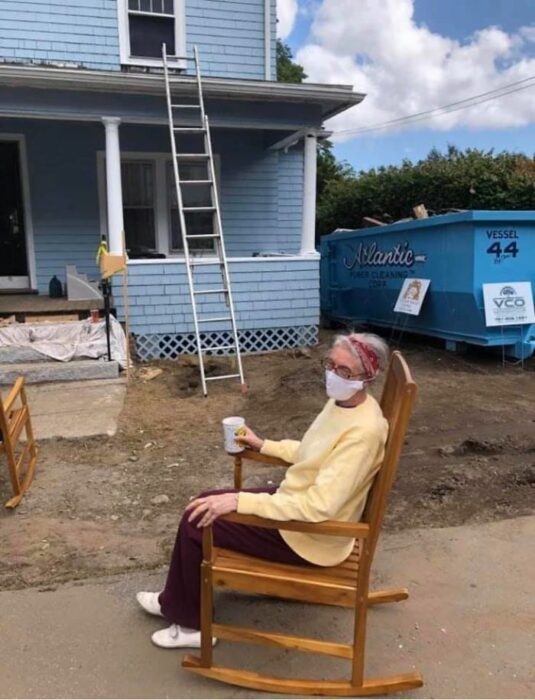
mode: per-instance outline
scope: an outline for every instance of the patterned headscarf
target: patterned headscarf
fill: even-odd
[[[364,369],[370,380],[375,378],[379,372],[379,359],[373,348],[369,345],[359,340],[350,334],[347,339],[356,351],[360,359]]]

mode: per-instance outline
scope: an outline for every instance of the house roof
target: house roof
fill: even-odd
[[[107,92],[127,94],[162,95],[163,74],[157,73],[110,71],[95,71],[67,68],[13,64],[2,64],[0,68],[0,86]],[[203,77],[204,94],[206,98],[221,99],[313,104],[320,107],[322,119],[327,119],[361,102],[366,95],[354,91],[352,85],[339,85],[304,83],[298,84],[269,81],[235,79],[212,77]],[[196,92],[196,80],[194,76],[176,75],[172,81],[175,85],[184,87],[184,94]]]

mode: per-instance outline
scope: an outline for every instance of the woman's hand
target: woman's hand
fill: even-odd
[[[186,512],[191,512],[187,521],[191,523],[197,518],[200,518],[196,526],[200,528],[211,525],[217,517],[236,511],[238,503],[238,493],[224,493],[222,494],[216,494],[198,498],[189,503],[186,508]]]
[[[256,435],[248,426],[243,426],[243,430],[245,430],[245,434],[240,436],[235,439],[240,444],[244,444],[256,451],[260,451],[263,445],[264,440]]]

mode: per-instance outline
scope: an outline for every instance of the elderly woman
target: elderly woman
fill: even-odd
[[[387,364],[388,348],[383,339],[371,334],[338,335],[324,363],[326,390],[329,399],[300,442],[293,440],[272,441],[259,438],[249,427],[241,440],[250,448],[291,463],[278,489],[223,490],[205,492],[189,504],[181,521],[165,586],[161,593],[139,592],[136,599],[146,612],[165,618],[170,626],[154,633],[151,640],[159,647],[200,647],[200,569],[202,558],[202,528],[213,524],[214,545],[276,562],[294,565],[332,566],[343,562],[350,554],[355,541],[342,537],[336,538],[285,531],[270,530],[217,520],[219,516],[236,511],[282,521],[293,520],[316,522],[327,520],[358,521],[361,517],[372,481],[382,462],[388,427],[377,402],[367,392],[367,387]]]

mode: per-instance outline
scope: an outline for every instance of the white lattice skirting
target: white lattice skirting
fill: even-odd
[[[299,326],[298,327],[255,329],[238,331],[240,346],[242,353],[253,353],[274,351],[282,349],[315,345],[318,341],[318,326]],[[197,350],[194,334],[134,334],[138,358],[144,361],[154,359],[174,359],[180,355],[187,354],[195,354]],[[212,351],[208,348],[229,345],[232,341],[232,336],[227,330],[201,333],[201,343],[207,350],[207,354],[216,355],[225,355],[229,352],[220,350]]]

